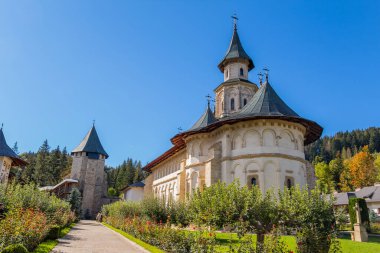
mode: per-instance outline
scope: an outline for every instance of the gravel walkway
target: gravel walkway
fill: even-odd
[[[58,245],[53,249],[52,253],[120,253],[124,252],[133,253],[147,253],[147,251],[138,245],[112,230],[95,221],[84,220],[77,223],[66,236],[60,239]]]

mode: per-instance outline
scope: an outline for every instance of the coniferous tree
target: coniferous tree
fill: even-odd
[[[18,143],[16,142],[15,142],[13,147],[12,149],[18,156],[19,154]]]
[[[36,163],[34,172],[33,177],[33,181],[37,184],[41,186],[47,185],[46,184],[49,179],[49,175],[46,173],[50,172],[49,163],[48,161],[50,148],[46,139],[44,142],[37,153]]]

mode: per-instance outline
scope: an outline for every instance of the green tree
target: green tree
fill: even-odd
[[[80,218],[81,214],[81,195],[80,191],[76,188],[73,188],[70,193],[69,198],[69,202],[71,206],[71,209],[75,214],[77,218]]]
[[[340,191],[340,177],[345,168],[344,169],[344,164],[343,159],[339,156],[337,156],[337,158],[333,160],[330,161],[329,166],[329,170],[331,174],[332,182],[333,180],[334,188],[338,191]]]
[[[44,142],[37,153],[36,163],[34,172],[33,177],[34,182],[41,186],[45,186],[49,179],[49,175],[46,173],[50,172],[49,163],[48,161],[50,148],[46,139]]]
[[[327,164],[323,161],[324,162],[319,162],[315,164],[315,172],[317,179],[317,188],[322,192],[326,193],[330,193],[334,188],[333,174],[328,164]]]
[[[18,143],[16,142],[15,142],[13,147],[12,149],[18,156],[19,154]]]

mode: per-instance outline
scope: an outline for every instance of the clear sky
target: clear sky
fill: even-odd
[[[301,116],[315,121],[324,127],[324,134],[331,135],[338,131],[380,126],[380,14],[380,1],[350,1],[346,0],[290,1],[123,1],[68,0],[64,1],[9,1],[0,1],[0,122],[4,122],[4,131],[10,147],[17,141],[21,152],[31,150],[36,151],[46,138],[52,146],[66,146],[70,152],[80,142],[95,120],[97,129],[104,147],[110,156],[108,165],[117,165],[128,157],[141,160],[144,164],[162,153],[171,146],[169,139],[178,132],[177,127],[189,128],[205,110],[206,104],[205,96],[221,83],[224,78],[216,67],[227,49],[232,33],[231,15],[236,12],[239,18],[238,29],[244,48],[254,61],[257,68],[250,72],[250,80],[257,82],[257,72],[267,66],[270,70],[270,81],[280,96]]]

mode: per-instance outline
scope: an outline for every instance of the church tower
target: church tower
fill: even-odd
[[[85,218],[94,218],[100,210],[103,203],[102,198],[106,196],[107,184],[106,174],[104,170],[105,164],[105,160],[108,156],[101,143],[95,128],[95,126],[93,126],[79,145],[71,153],[73,160],[71,174],[71,178],[79,181],[79,189],[82,195],[82,216]]]
[[[229,47],[225,56],[218,66],[220,70],[224,75],[224,82],[219,85],[214,91],[216,100],[215,111],[215,116],[218,118],[228,116],[237,112],[244,107],[253,96],[258,89],[257,85],[248,80],[248,73],[255,67],[252,60],[244,50],[237,31],[236,17],[234,17],[235,22],[231,41]]]
[[[7,145],[3,132],[3,128],[1,125],[0,132],[0,184],[7,184],[8,180],[9,173],[12,166],[24,166],[28,163],[19,158],[17,154]]]

